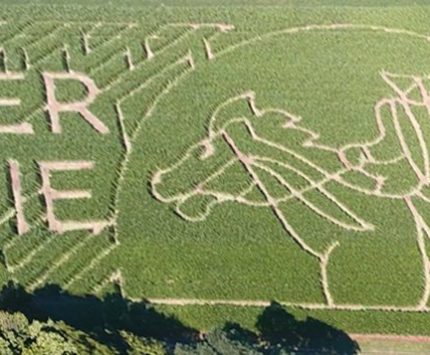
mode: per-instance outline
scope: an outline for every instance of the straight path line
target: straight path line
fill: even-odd
[[[384,305],[370,305],[348,304],[333,304],[329,305],[325,303],[298,303],[278,301],[282,306],[298,308],[309,310],[334,310],[357,311],[364,311],[371,310],[378,311],[401,312],[421,312],[430,313],[430,307],[408,306]],[[146,298],[146,300],[155,305],[182,306],[194,306],[192,305],[202,306],[206,305],[213,306],[223,306],[250,307],[266,307],[270,306],[271,302],[270,300],[258,300],[210,299],[176,298]],[[139,301],[139,299],[133,299],[131,300]]]
[[[350,337],[357,341],[378,340],[402,341],[408,342],[421,343],[430,343],[430,336],[424,336],[420,335],[416,336],[412,335],[405,335],[385,334],[381,334],[375,333],[377,334],[359,333],[348,333]]]

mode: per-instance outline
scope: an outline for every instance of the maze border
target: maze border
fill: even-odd
[[[231,52],[240,47],[279,35],[292,34],[308,31],[343,30],[366,30],[400,35],[404,35],[430,41],[430,37],[416,32],[403,29],[361,24],[344,23],[323,25],[319,24],[296,27],[292,27],[281,30],[266,33],[262,35],[257,35],[251,39],[245,40],[215,52],[212,49],[210,40],[214,38],[218,33],[210,37],[204,39],[204,44],[207,60],[215,60]],[[333,309],[356,310],[383,310],[413,312],[428,312],[430,310],[427,306],[413,307],[399,307],[387,305],[387,306],[346,305],[322,304],[315,304],[280,302],[285,305],[300,307],[307,309]],[[254,306],[263,307],[269,304],[265,301],[255,300],[215,300],[171,298],[154,298],[149,300],[155,304],[178,305],[220,304],[238,306]],[[122,128],[123,142],[126,152],[121,170],[120,179],[122,181],[126,172],[130,152],[132,151],[132,141],[139,133],[141,125],[140,123],[133,137],[128,137]],[[145,115],[145,120],[151,116],[161,97],[168,93],[181,80],[182,76],[179,79],[173,82],[163,90],[162,96],[155,101],[152,107]],[[223,24],[201,24],[185,23],[181,25],[185,25],[195,29],[202,25],[207,25],[218,26],[222,33],[224,28],[231,29],[234,27]],[[16,212],[14,209],[10,209],[4,213],[0,222],[2,224],[13,218]],[[196,68],[191,51],[183,60],[188,63],[190,69],[187,74]],[[124,127],[124,117],[119,103],[116,104],[119,126]],[[151,60],[157,56],[152,52],[148,39],[145,43],[147,51],[147,59]],[[126,55],[128,60],[130,70],[135,69],[129,51]],[[122,278],[120,271],[118,271],[113,278],[117,280]],[[116,200],[120,194],[121,184],[118,183]],[[116,244],[119,243],[116,230],[115,235]],[[115,206],[115,216],[117,217],[119,212]],[[33,112],[29,117],[31,118],[37,112]],[[32,65],[27,62],[28,69]]]

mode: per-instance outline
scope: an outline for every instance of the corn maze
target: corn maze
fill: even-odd
[[[384,16],[351,9],[277,13],[269,8],[257,14],[255,10],[182,10],[175,13],[166,10],[106,12],[68,8],[26,8],[18,12],[8,9],[0,10],[0,143],[3,166],[0,208],[1,281],[13,280],[32,291],[52,283],[73,293],[103,296],[116,286],[129,299],[145,299],[199,326],[211,326],[220,317],[247,322],[255,310],[275,300],[298,311],[314,314],[355,331],[382,332],[393,317],[402,320],[393,333],[428,333],[421,318],[428,316],[430,291],[430,30],[419,21],[402,26],[395,11]],[[201,324],[193,316],[202,312],[207,315]],[[368,325],[358,321],[372,317]],[[270,25],[263,16],[274,17]]]

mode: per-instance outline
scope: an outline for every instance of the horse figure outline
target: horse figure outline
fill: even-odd
[[[219,105],[210,118],[207,136],[189,148],[183,156],[173,165],[155,172],[150,182],[152,195],[161,202],[174,205],[175,212],[182,218],[190,222],[204,221],[215,207],[223,203],[230,202],[261,208],[270,208],[285,231],[306,252],[319,261],[323,293],[328,306],[336,306],[330,291],[327,269],[331,252],[340,245],[341,240],[332,240],[321,249],[316,248],[306,241],[306,236],[300,235],[290,223],[284,206],[291,200],[299,201],[315,214],[342,229],[358,232],[368,232],[375,229],[374,225],[357,214],[352,203],[345,203],[325,188],[326,183],[333,182],[365,195],[404,201],[410,211],[416,226],[416,238],[422,260],[425,286],[416,309],[425,309],[430,293],[430,262],[425,249],[424,236],[430,237],[430,229],[414,203],[415,199],[430,202],[424,191],[430,184],[430,164],[429,151],[420,126],[427,124],[415,114],[412,108],[424,108],[430,128],[430,97],[424,83],[429,79],[423,77],[393,74],[382,71],[381,78],[394,91],[394,95],[377,101],[374,107],[378,136],[370,141],[353,143],[340,147],[333,147],[318,143],[319,134],[303,126],[301,118],[283,109],[258,107],[255,92],[249,91],[231,98]],[[397,177],[384,175],[384,169],[390,167],[410,169],[416,178],[408,190],[394,191],[389,182]],[[399,119],[405,124],[411,125],[419,144],[422,164],[412,154]],[[315,149],[338,163],[338,169],[326,169],[303,152]],[[367,179],[373,181],[374,188],[350,182],[346,177],[349,173],[358,173]],[[314,191],[324,198],[324,203],[318,203],[306,197],[309,191]],[[405,89],[395,82],[400,79],[408,81],[409,85]],[[405,114],[400,118],[399,111]]]

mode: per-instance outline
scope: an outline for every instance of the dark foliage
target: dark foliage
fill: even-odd
[[[123,331],[135,336],[160,340],[171,346],[178,342],[193,342],[197,340],[198,332],[191,328],[185,326],[175,318],[156,311],[148,302],[134,302],[125,298],[118,292],[109,294],[102,299],[92,295],[77,296],[64,291],[56,285],[49,285],[30,294],[20,286],[10,283],[1,290],[0,297],[0,308],[5,311],[12,312],[21,312],[30,320],[46,321],[50,319],[56,321],[61,321],[74,328],[89,334],[97,340],[121,353],[125,353],[130,349],[123,336]]]
[[[166,351],[181,354],[284,354],[308,352],[315,354],[356,354],[360,347],[344,332],[314,318],[307,318],[303,321],[298,320],[279,304],[274,302],[262,312],[257,321],[257,334],[242,328],[238,324],[228,323],[221,329],[214,330],[201,337],[198,331],[184,325],[177,319],[159,312],[147,302],[134,302],[123,297],[119,291],[108,295],[101,299],[92,295],[76,296],[62,290],[57,286],[51,284],[30,294],[18,285],[11,283],[3,287],[0,296],[0,308],[5,311],[23,313],[30,321],[34,320],[44,322],[50,320],[63,322],[73,328],[88,334],[102,344],[107,346],[117,353],[132,353],[134,349],[128,339],[150,338],[162,342]]]

